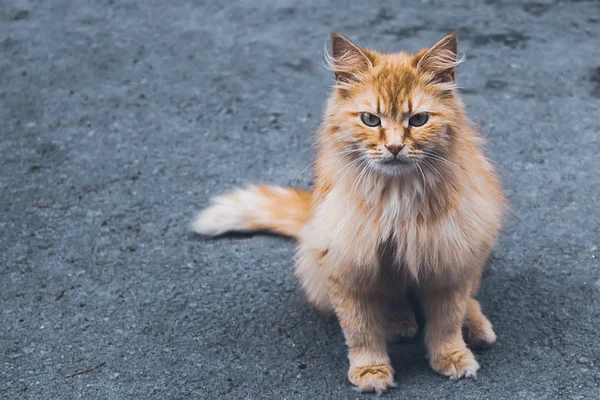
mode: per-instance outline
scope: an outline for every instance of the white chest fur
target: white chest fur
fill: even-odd
[[[479,260],[489,247],[481,244],[489,241],[485,229],[485,222],[476,209],[477,199],[464,198],[459,201],[461,208],[449,210],[444,216],[433,221],[418,221],[419,210],[423,206],[423,187],[392,185],[385,187],[373,185],[356,189],[351,194],[345,186],[337,186],[327,194],[317,209],[303,236],[304,245],[320,250],[327,249],[330,260],[335,265],[353,265],[360,270],[379,271],[382,244],[391,243],[395,245],[396,264],[406,270],[416,281],[436,275],[446,279],[463,275],[463,271]]]

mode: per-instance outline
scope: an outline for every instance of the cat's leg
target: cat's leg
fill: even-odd
[[[479,302],[473,298],[468,299],[465,322],[466,334],[466,340],[469,345],[473,347],[488,347],[494,344],[496,340],[496,335],[490,322],[482,312]]]
[[[475,298],[479,290],[481,278],[485,266],[486,254],[476,273],[471,280],[471,297],[468,301],[465,321],[464,325],[466,329],[465,338],[471,347],[488,347],[494,344],[496,340],[496,335],[490,322],[482,312],[479,302]]]
[[[462,326],[466,316],[467,304],[470,297],[470,291],[468,287],[452,286],[454,287],[437,288],[420,291],[419,295],[422,303],[426,321],[425,332],[425,343],[429,354],[430,364],[435,371],[454,380],[475,375],[478,370],[479,366],[472,353],[466,346],[462,333]]]
[[[326,316],[333,315],[333,308],[330,302],[328,293],[327,280],[323,275],[319,260],[327,254],[326,250],[320,251],[301,246],[297,250],[295,274],[301,284],[307,300],[318,312]]]
[[[346,280],[331,278],[328,281],[330,298],[341,326],[343,330],[349,352],[350,367],[348,373],[349,380],[361,391],[374,391],[380,393],[394,386],[394,372],[387,351],[385,328],[385,303],[379,294],[374,291],[362,290],[351,284]]]
[[[387,331],[387,339],[391,341],[396,341],[400,339],[407,339],[414,338],[418,331],[418,327],[412,305],[408,299],[405,293],[401,293],[393,297],[390,303],[386,332]]]

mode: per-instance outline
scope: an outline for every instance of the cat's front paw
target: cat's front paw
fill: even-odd
[[[379,395],[391,387],[395,387],[394,378],[394,371],[391,365],[376,365],[351,367],[348,373],[349,381],[356,386],[359,391],[364,392],[376,391]]]
[[[431,366],[436,372],[449,377],[453,380],[458,380],[464,377],[475,377],[480,367],[474,357],[473,353],[467,348],[455,350],[448,349],[448,350],[435,355],[431,359]]]

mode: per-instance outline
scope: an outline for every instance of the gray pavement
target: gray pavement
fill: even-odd
[[[323,320],[304,303],[292,274],[293,241],[261,235],[206,240],[190,234],[188,221],[213,195],[253,181],[309,187],[311,171],[301,173],[312,161],[311,135],[317,127],[332,77],[322,66],[323,48],[331,30],[337,30],[362,45],[386,51],[416,51],[456,29],[467,61],[457,71],[468,110],[489,140],[488,151],[499,167],[513,210],[489,264],[480,299],[500,338],[495,348],[477,354],[482,367],[477,379],[453,383],[429,370],[421,341],[391,347],[399,386],[380,398],[428,399],[600,399],[600,1],[406,1],[358,2],[329,1],[55,0],[0,0],[0,399],[339,399],[375,397],[356,393],[346,379],[347,360],[342,334],[335,320]]]

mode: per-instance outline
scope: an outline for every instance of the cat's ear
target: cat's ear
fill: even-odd
[[[342,83],[348,83],[358,81],[364,72],[373,66],[373,60],[361,49],[344,36],[332,31],[331,36],[332,54],[328,61],[330,69],[334,71],[336,81]]]
[[[455,80],[455,68],[462,61],[457,58],[457,51],[458,41],[456,33],[451,33],[440,40],[431,47],[416,54],[415,59],[417,63],[417,68],[423,71],[433,74],[436,82],[445,83],[453,83]]]

